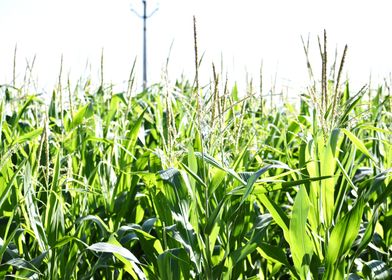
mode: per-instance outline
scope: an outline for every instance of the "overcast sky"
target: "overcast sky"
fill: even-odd
[[[318,69],[320,63],[317,40],[325,27],[328,33],[330,62],[337,47],[339,58],[346,43],[349,47],[346,68],[351,81],[357,87],[368,82],[370,74],[376,83],[391,73],[392,59],[392,48],[390,16],[392,5],[387,1],[341,1],[241,0],[147,0],[150,13],[158,6],[159,10],[148,20],[148,83],[159,82],[172,43],[169,65],[169,77],[173,82],[183,73],[188,79],[193,79],[194,71],[192,16],[196,15],[198,26],[199,52],[204,55],[201,72],[203,83],[207,83],[212,73],[211,62],[215,63],[220,72],[223,56],[223,72],[227,73],[230,81],[244,84],[246,73],[258,83],[260,65],[263,60],[265,89],[270,88],[276,74],[277,90],[288,87],[295,92],[306,86],[307,72],[301,37],[310,37],[313,66]],[[61,53],[64,57],[64,75],[70,73],[71,82],[75,82],[81,76],[91,75],[97,83],[101,49],[104,49],[104,77],[106,82],[113,82],[121,89],[128,77],[133,61],[137,57],[137,74],[139,87],[142,82],[142,21],[132,12],[132,8],[142,12],[142,0],[0,0],[0,84],[12,82],[13,49],[17,43],[17,74],[21,82],[25,71],[26,60],[31,62],[36,54],[34,73],[40,88],[50,91],[57,82]]]

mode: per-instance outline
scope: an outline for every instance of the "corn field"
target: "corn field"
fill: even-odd
[[[236,86],[231,87],[213,68],[212,82],[206,86],[186,81],[157,84],[140,93],[135,92],[131,78],[128,91],[117,93],[103,83],[95,88],[90,80],[73,88],[69,85],[56,87],[49,101],[16,85],[1,85],[0,121],[0,279],[379,279],[392,279],[392,117],[390,85],[381,85],[375,90],[365,87],[355,93],[350,90],[349,83],[339,81],[340,74],[329,80],[323,63],[323,75],[321,83],[314,82],[306,93],[300,93],[299,103],[274,106],[250,84],[246,92],[239,92]]]

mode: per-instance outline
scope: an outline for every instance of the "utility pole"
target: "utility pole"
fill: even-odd
[[[146,0],[142,0],[143,6],[143,15],[141,15],[133,9],[131,9],[138,17],[143,19],[143,91],[145,91],[147,87],[147,19],[151,17],[158,9],[157,7],[153,12],[148,15],[147,14],[147,2]]]

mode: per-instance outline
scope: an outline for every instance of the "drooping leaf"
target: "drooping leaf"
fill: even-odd
[[[347,136],[356,147],[359,150],[365,155],[369,158],[374,162],[376,162],[376,161],[367,149],[365,145],[361,140],[348,130],[346,129],[341,129],[343,133]]]
[[[137,278],[142,280],[147,279],[143,271],[139,267],[140,263],[138,259],[127,249],[117,244],[113,244],[105,242],[99,242],[93,244],[87,248],[92,251],[99,252],[112,253],[124,264],[127,271],[132,277]]]
[[[392,275],[391,271],[390,270],[386,264],[382,261],[378,260],[372,260],[370,261],[365,263],[362,270],[364,275],[369,279],[378,280],[384,280],[391,279]]]

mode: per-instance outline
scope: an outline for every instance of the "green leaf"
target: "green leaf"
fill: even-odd
[[[326,264],[326,271],[323,279],[334,280],[337,275],[339,271],[337,268],[345,255],[349,253],[352,245],[358,235],[358,233],[360,226],[363,212],[365,204],[363,199],[360,199],[348,213],[342,218],[338,221],[336,225],[333,229],[328,243],[325,260]]]
[[[291,122],[287,129],[286,138],[286,142],[288,145],[297,134],[300,130],[300,128],[299,124],[295,121],[291,121]]]
[[[22,275],[27,273],[28,275],[32,276],[35,274],[41,275],[42,277],[42,274],[37,267],[35,267],[32,263],[21,258],[13,258],[11,259],[4,264],[9,265],[10,265],[18,269],[19,270],[19,274],[23,274]],[[21,270],[22,272],[22,273],[20,272]]]
[[[162,246],[160,240],[148,233],[142,230],[135,228],[134,227],[134,231],[138,237],[142,248],[146,255],[149,257],[150,261],[154,261],[155,260],[157,255],[162,254],[163,252]]]
[[[16,119],[15,118],[13,125],[13,127],[14,129],[16,125],[22,117],[25,112],[27,111],[28,107],[32,104],[35,99],[35,96],[29,96],[27,100],[19,110]]]
[[[367,225],[364,233],[359,245],[358,246],[355,253],[355,258],[360,255],[365,248],[366,248],[373,238],[376,227],[377,222],[379,217],[379,213],[378,208],[373,214],[372,218],[371,219]]]
[[[340,118],[340,122],[339,126],[347,125],[346,124],[350,113],[361,100],[362,97],[366,91],[366,87],[361,88],[359,92],[352,97],[350,99],[349,94],[349,85],[350,84],[346,83],[346,88],[344,92],[344,97],[343,95],[342,101],[346,101],[345,102],[344,106],[342,106],[343,111]]]
[[[298,186],[302,184],[306,184],[308,183],[320,181],[330,178],[334,176],[321,176],[319,177],[314,177],[303,179],[291,181],[284,181],[280,180],[266,181],[257,182],[255,185],[255,188],[253,192],[255,194],[263,193],[267,193],[283,189],[284,190],[286,190],[295,186]],[[240,194],[244,191],[242,189],[240,193],[240,191],[236,192],[236,194]]]
[[[6,187],[1,190],[2,191],[0,197],[0,209],[2,209],[2,206],[4,202],[8,199],[9,199],[9,195],[11,191],[13,185],[17,178],[19,174],[19,173],[24,166],[27,161],[27,158],[20,163],[19,162],[19,166],[17,170],[13,175],[11,179],[7,182]]]
[[[59,228],[64,229],[64,217],[63,208],[61,204],[62,199],[61,195],[61,191],[59,188],[60,163],[60,152],[58,152],[56,158],[54,169],[54,172],[49,192],[49,198],[47,204],[44,223],[48,237],[48,241],[50,245],[54,244],[58,237],[58,232]]]
[[[234,170],[227,168],[224,167],[212,157],[209,155],[204,153],[204,154],[197,152],[195,152],[195,155],[199,158],[210,164],[215,167],[224,171],[225,171],[233,177],[242,184],[245,185],[246,185],[246,183]]]
[[[190,279],[190,273],[191,269],[189,256],[186,251],[182,248],[176,248],[167,250],[158,256],[158,268],[161,279],[173,279],[177,280],[182,279]]]
[[[255,251],[258,246],[259,245],[255,242],[248,242],[243,246],[234,251],[230,254],[230,256],[232,259],[234,266],[249,255]]]
[[[105,242],[99,242],[92,245],[86,249],[97,252],[111,253],[119,260],[124,264],[126,270],[130,275],[136,279],[147,279],[143,271],[139,268],[138,264],[140,264],[139,260],[127,249],[121,246],[119,243],[112,240],[111,242],[117,244],[113,244]]]
[[[110,108],[106,116],[105,117],[107,124],[108,125],[110,121],[112,121],[114,117],[119,110],[118,109],[119,103],[121,102],[126,105],[127,105],[127,103],[124,97],[124,94],[120,93],[121,94],[116,94],[111,97],[110,104]]]
[[[89,221],[93,222],[100,228],[103,235],[106,236],[110,231],[108,227],[100,217],[95,215],[88,215],[86,216],[81,218],[76,221],[77,224],[79,224],[79,228],[84,222]]]
[[[384,280],[391,279],[392,275],[392,274],[388,268],[388,267],[383,261],[377,260],[372,260],[370,261],[365,263],[362,270],[364,275],[369,279],[378,280]]]
[[[36,201],[36,197],[33,180],[31,172],[31,168],[29,163],[26,163],[26,169],[24,179],[24,194],[28,217],[26,217],[29,221],[31,227],[33,231],[41,252],[45,252],[48,248],[48,244],[47,237],[45,231],[39,211],[39,208]]]
[[[296,278],[299,278],[299,276],[292,266],[290,265],[288,261],[285,253],[282,248],[268,244],[270,243],[264,242],[259,242],[257,250],[261,255],[264,258],[274,263],[279,263],[286,266],[293,274]]]
[[[197,174],[193,172],[191,168],[190,168],[185,164],[181,162],[180,161],[180,165],[186,170],[188,174],[190,174],[192,178],[202,186],[204,187],[202,188],[207,188],[206,184],[203,181]]]
[[[329,142],[325,147],[321,145],[319,157],[320,165],[320,176],[332,176],[335,174],[336,162],[335,152],[337,143],[338,133],[332,133],[330,137]],[[325,226],[328,227],[332,224],[334,211],[335,200],[334,196],[335,188],[335,181],[333,177],[328,179],[321,181],[321,194],[322,210]]]
[[[91,103],[88,104],[80,108],[73,117],[70,125],[70,129],[72,129],[78,126],[83,123],[84,118],[88,118],[92,116],[93,112],[93,107]]]
[[[290,265],[287,259],[285,252],[279,247],[271,245],[268,243],[264,242],[260,242],[259,246],[257,249],[260,254],[265,258],[271,261],[276,263],[277,262],[282,264],[288,267],[290,267]]]
[[[42,134],[43,129],[41,127],[30,132],[24,134],[16,138],[14,143],[16,144],[20,144],[26,142],[26,141],[30,141],[37,137],[38,135]]]
[[[140,115],[136,121],[136,122],[130,124],[129,131],[126,136],[127,141],[125,145],[126,147],[126,151],[129,153],[126,153],[124,158],[120,159],[122,160],[122,166],[125,166],[125,162],[129,159],[133,160],[133,157],[136,147],[139,131],[143,123],[144,117],[144,115],[147,109],[145,109]]]
[[[365,155],[370,158],[373,162],[376,162],[376,160],[375,160],[367,149],[364,143],[352,133],[346,129],[343,128],[341,129],[344,133],[351,141],[356,147],[358,149]]]
[[[243,204],[250,194],[252,192],[254,183],[255,183],[258,178],[267,171],[272,168],[278,168],[281,166],[275,165],[268,165],[264,167],[253,173],[247,181],[245,192],[241,200],[240,206]]]
[[[295,268],[302,279],[308,278],[308,275],[310,272],[309,268],[313,252],[312,246],[312,242],[306,231],[307,219],[308,214],[310,206],[310,202],[304,186],[302,184],[296,196],[293,207],[292,216],[290,221],[289,236],[289,242]]]
[[[223,206],[224,206],[227,199],[227,198],[220,201],[220,202],[208,218],[207,223],[205,227],[205,234],[211,234],[212,231],[215,226],[217,226],[218,223],[220,223],[220,219],[222,212],[224,208]]]
[[[285,235],[288,234],[289,228],[289,219],[287,216],[279,206],[272,200],[264,194],[256,194],[257,197],[264,207],[266,207],[276,223],[278,224],[283,231]]]

